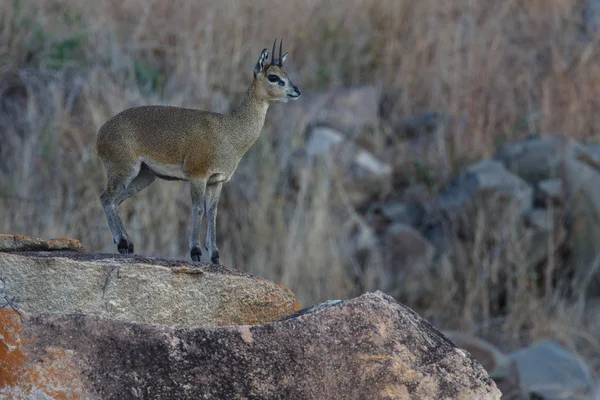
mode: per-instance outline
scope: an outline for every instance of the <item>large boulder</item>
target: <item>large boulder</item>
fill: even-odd
[[[78,396],[88,399],[152,398],[156,399],[193,398],[216,399],[434,399],[500,399],[500,392],[484,370],[467,352],[459,349],[418,315],[381,292],[366,294],[353,300],[329,302],[295,314],[280,321],[262,325],[194,328],[181,328],[126,322],[94,315],[25,315],[22,324],[12,311],[0,310],[6,323],[0,329],[6,343],[10,346],[11,362],[5,364],[5,382],[10,382],[0,393],[17,393],[25,386],[59,398]]]
[[[219,266],[142,257],[58,251],[13,252],[4,253],[0,251],[0,399],[49,399],[58,398],[113,399],[146,398],[159,399],[188,398],[219,399],[364,399],[500,399],[500,392],[481,366],[466,352],[458,348],[413,311],[380,292],[370,293],[349,301],[333,301],[299,311],[299,305],[290,291],[271,282]]]
[[[270,281],[237,271],[214,265],[134,256],[128,257],[117,254],[94,254],[79,252],[37,252],[3,253],[0,247],[0,274],[6,281],[7,293],[16,298],[21,299],[20,308],[30,314],[52,313],[63,314],[73,313],[94,314],[131,322],[162,324],[173,326],[209,326],[265,323],[279,319],[300,309],[300,305],[291,291]],[[24,238],[23,243],[31,241]]]

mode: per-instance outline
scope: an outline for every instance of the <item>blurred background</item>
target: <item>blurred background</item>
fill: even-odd
[[[290,53],[286,69],[304,94],[298,101],[271,106],[263,133],[222,193],[217,225],[222,264],[279,282],[295,292],[303,306],[330,299],[347,299],[379,288],[415,310],[441,330],[465,332],[509,353],[546,339],[586,365],[573,381],[597,378],[600,367],[600,140],[600,1],[557,0],[499,1],[446,0],[307,0],[298,2],[211,0],[110,0],[94,2],[70,0],[5,0],[0,3],[0,232],[45,237],[79,238],[90,252],[116,252],[99,200],[104,184],[104,170],[95,152],[95,134],[107,119],[126,108],[147,104],[165,104],[227,112],[240,103],[251,80],[253,67],[263,47],[270,48],[275,37],[283,38],[284,50]],[[192,207],[187,183],[159,181],[121,206],[121,215],[138,254],[187,259]]]

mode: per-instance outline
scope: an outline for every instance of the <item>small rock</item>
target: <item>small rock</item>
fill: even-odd
[[[588,0],[582,12],[582,17],[583,21],[584,29],[587,34],[591,36],[596,34],[600,27],[600,1],[596,0]]]
[[[532,227],[537,230],[549,233],[553,231],[555,227],[554,222],[554,217],[547,209],[541,208],[535,208],[528,211],[524,216],[525,221]]]
[[[65,238],[55,239],[42,239],[26,236],[7,234],[0,234],[0,252],[14,252],[37,251],[83,251],[84,247],[78,240]]]
[[[600,172],[588,163],[577,160],[566,160],[565,165],[565,192],[567,193],[569,218],[571,222],[569,235],[570,263],[575,270],[575,279],[581,282],[588,280],[587,276],[597,257],[600,252],[600,215]],[[587,288],[588,295],[600,295],[600,276],[595,275]]]
[[[517,176],[508,171],[501,163],[491,160],[486,160],[468,167],[460,174],[459,178],[439,195],[437,202],[437,208],[444,210],[450,210],[463,207],[468,203],[472,201],[475,196],[480,193],[500,192],[507,196],[514,207],[514,211],[519,215],[530,209],[533,203],[533,190],[527,183]]]
[[[548,179],[540,181],[537,186],[536,196],[536,200],[544,205],[548,202],[558,205],[564,203],[564,195],[563,180],[558,178],[553,179]]]
[[[386,269],[381,272],[382,289],[394,297],[407,296],[411,297],[416,294],[413,292],[421,290],[419,285],[406,285],[406,282],[416,282],[425,279],[425,275],[431,267],[436,253],[436,248],[415,229],[408,225],[401,223],[394,223],[388,227],[383,239]]]
[[[463,181],[470,187],[471,191],[480,191],[488,189],[496,190],[504,193],[509,196],[517,214],[521,215],[532,207],[533,191],[531,187],[524,181],[504,168],[500,163],[490,160],[486,160],[473,165],[467,168],[463,174]]]
[[[517,363],[521,387],[526,390],[548,400],[556,400],[570,398],[590,391],[592,382],[590,372],[586,364],[578,357],[557,344],[549,341],[544,341],[507,355]]]
[[[317,126],[310,131],[306,146],[302,154],[296,154],[291,158],[289,166],[292,180],[304,175],[300,169],[307,169],[312,161],[319,161],[321,165],[334,169],[338,174],[349,201],[355,206],[361,205],[374,196],[382,192],[384,188],[390,183],[392,169],[390,165],[348,139],[340,132],[332,128],[321,126]]]
[[[320,126],[312,129],[310,136],[306,145],[306,152],[309,157],[313,157],[317,155],[329,155],[332,150],[335,149],[336,145],[340,144],[346,140],[345,136],[340,132],[325,126]]]
[[[580,153],[584,151],[583,147],[574,141],[568,140],[560,136],[546,136],[544,137],[534,137],[521,141],[504,145],[497,154],[495,158],[503,162],[508,170],[514,173],[529,183],[534,185],[543,180],[557,178],[561,177],[562,173],[563,160],[576,158]]]
[[[549,257],[553,255],[555,251],[563,245],[566,239],[566,233],[561,221],[561,213],[543,208],[535,208],[524,214],[524,219],[526,226],[521,234],[522,242],[526,257],[526,263],[525,270],[531,270]]]
[[[385,218],[392,222],[397,222],[409,225],[415,227],[419,226],[424,216],[424,208],[418,204],[410,203],[393,202],[391,203],[385,203],[378,206],[377,209]]]
[[[390,165],[378,159],[371,153],[365,150],[360,149],[362,150],[358,150],[353,160],[354,165],[357,170],[357,174],[361,175],[365,173],[370,175],[381,176],[390,176],[392,169]]]

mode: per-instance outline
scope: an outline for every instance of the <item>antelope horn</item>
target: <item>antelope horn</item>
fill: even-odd
[[[278,64],[279,67],[282,67],[282,39],[280,39],[279,53]]]
[[[276,39],[277,41],[276,37],[275,40],[273,44],[271,55],[271,64],[276,65],[276,60],[275,53]]]

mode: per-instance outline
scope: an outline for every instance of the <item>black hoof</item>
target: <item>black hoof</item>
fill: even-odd
[[[211,262],[214,264],[220,264],[220,260],[219,251],[217,250],[215,251],[214,251],[211,257]]]
[[[201,251],[198,247],[193,247],[190,252],[192,261],[197,261],[198,263],[201,259],[202,252]]]
[[[128,240],[124,238],[122,238],[121,240],[120,238],[118,245],[118,249],[119,253],[124,254],[133,254],[134,252],[134,247],[133,243]]]

